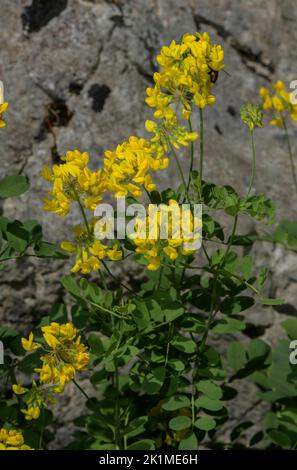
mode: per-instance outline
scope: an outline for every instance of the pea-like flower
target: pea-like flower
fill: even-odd
[[[54,384],[54,391],[58,393],[63,391],[66,384],[73,379],[78,371],[86,370],[89,360],[89,354],[85,345],[81,343],[81,338],[72,323],[60,324],[54,322],[49,325],[41,328],[44,339],[49,349],[45,355],[41,356],[42,367],[34,370],[40,374],[40,379],[41,383]]]
[[[287,115],[295,122],[297,121],[297,104],[294,104],[292,100],[292,93],[287,91],[284,83],[279,79],[273,86],[274,94],[268,88],[262,87],[260,90],[260,96],[262,100],[262,106],[264,111],[268,112],[272,112],[273,116],[269,123],[272,125],[282,128],[286,127],[284,119],[285,119]]]
[[[108,180],[108,186],[110,191],[114,192],[116,197],[122,197],[131,194],[135,197],[141,196],[142,192],[142,187],[150,192],[156,189],[156,185],[153,182],[150,172],[159,170],[166,169],[168,165],[168,159],[164,157],[164,153],[156,155],[154,147],[145,139],[132,136],[126,141],[121,144],[113,151],[109,150],[105,152],[104,167],[104,171]]]
[[[34,370],[39,374],[39,379],[41,384],[50,385],[45,387],[37,386],[34,381],[31,389],[27,389],[21,385],[13,384],[13,390],[15,394],[25,394],[25,400],[27,405],[27,409],[21,410],[25,415],[26,419],[37,419],[40,413],[40,409],[46,407],[47,402],[52,400],[52,394],[62,392],[66,384],[75,378],[76,372],[86,370],[89,362],[89,354],[85,345],[83,344],[77,330],[72,323],[61,324],[53,322],[48,325],[41,328],[45,344],[38,343],[39,347],[46,353],[41,356],[42,366]]]
[[[45,204],[43,210],[55,213],[62,217],[68,214],[70,210],[72,201],[82,203],[86,209],[93,211],[102,199],[102,195],[106,189],[106,183],[102,169],[92,173],[87,166],[89,161],[89,155],[85,152],[82,153],[77,150],[73,151],[68,151],[65,156],[61,157],[62,164],[53,165],[52,169],[46,166],[42,171],[42,177],[53,184],[52,188],[48,193],[48,197],[44,198]]]
[[[210,93],[217,78],[220,70],[224,69],[224,52],[221,46],[211,44],[209,35],[206,32],[202,34],[198,33],[195,35],[188,34],[184,35],[180,44],[173,41],[169,47],[163,46],[157,60],[160,66],[160,71],[154,74],[154,80],[155,84],[154,88],[148,88],[146,103],[151,107],[156,109],[154,114],[157,119],[163,119],[170,122],[176,121],[176,111],[180,107],[184,118],[189,119],[193,105],[201,109],[208,105],[212,105],[215,101],[215,97]]]
[[[0,451],[5,450],[34,450],[29,446],[24,443],[24,439],[23,434],[19,431],[12,429],[0,428]]]
[[[179,254],[190,255],[195,251],[194,245],[199,241],[200,237],[201,220],[192,214],[190,209],[186,210],[181,208],[177,201],[172,199],[167,206],[163,206],[161,211],[157,210],[153,206],[147,218],[137,220],[135,233],[131,234],[130,236],[136,246],[135,251],[140,254],[142,254],[147,262],[147,269],[153,271],[159,269],[163,258],[169,262],[173,262],[178,258]]]
[[[89,224],[89,230],[80,225],[74,227],[74,236],[75,240],[74,242],[68,241],[63,241],[60,246],[65,251],[76,255],[75,263],[71,269],[71,272],[81,272],[86,275],[92,271],[96,272],[102,268],[102,260],[106,259],[107,260],[117,261],[122,259],[123,254],[116,240],[112,246],[104,243],[101,239],[96,239],[96,228],[98,223],[97,219],[92,218]]]
[[[1,104],[0,105],[0,128],[4,128],[6,125],[6,123],[4,119],[3,118],[3,114],[8,108],[8,103],[6,102]]]

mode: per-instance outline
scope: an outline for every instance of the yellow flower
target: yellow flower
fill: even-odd
[[[25,415],[25,419],[29,421],[31,420],[38,419],[40,415],[40,408],[36,406],[32,407],[31,406],[26,409],[21,409],[21,412]]]
[[[40,347],[40,346],[38,343],[34,342],[34,337],[32,332],[30,332],[28,340],[26,338],[22,338],[21,341],[23,348],[27,351],[31,351],[36,349]]]
[[[176,260],[180,254],[188,256],[194,252],[196,248],[196,244],[199,240],[201,235],[197,229],[201,229],[202,223],[200,219],[196,216],[194,217],[190,210],[183,209],[179,206],[178,202],[173,199],[169,201],[167,206],[163,205],[162,210],[155,211],[154,205],[149,208],[149,216],[145,219],[138,219],[135,228],[135,232],[130,237],[135,245],[135,252],[143,255],[147,263],[147,270],[158,270],[162,261],[162,256],[168,258],[172,263]]]
[[[3,118],[2,115],[7,109],[8,107],[8,103],[6,102],[1,104],[0,105],[0,128],[4,128],[6,125],[6,123]]]
[[[135,197],[141,196],[142,192],[141,186],[145,184],[150,171],[155,171],[163,168],[164,164],[162,157],[156,153],[154,148],[147,140],[131,136],[128,140],[117,146],[115,151],[105,151],[104,167],[105,175],[109,190],[115,193],[116,197],[125,196],[131,194]],[[155,187],[150,179],[150,183],[151,187]]]
[[[34,370],[40,374],[40,383],[52,384],[52,392],[57,393],[61,393],[64,389],[65,385],[73,379],[77,371],[85,370],[89,362],[89,354],[85,345],[81,343],[81,340],[76,329],[72,323],[59,324],[53,321],[51,324],[42,327],[43,336],[48,345],[53,350],[41,357],[42,367]]]
[[[48,191],[48,197],[44,199],[45,204],[43,208],[46,211],[52,212],[62,217],[67,215],[71,207],[72,202],[82,203],[86,209],[93,211],[101,200],[101,196],[106,190],[106,186],[105,177],[102,170],[93,172],[87,167],[89,160],[89,155],[85,152],[82,153],[77,150],[66,152],[66,155],[61,157],[62,163],[53,165],[52,169],[44,167],[41,173],[42,177],[53,184],[52,190]]]
[[[60,246],[64,251],[72,253],[76,251],[76,247],[73,243],[66,241],[64,241],[60,243]]]
[[[173,40],[169,47],[164,46],[157,57],[157,61],[161,67],[159,72],[154,74],[155,88],[147,88],[147,96],[146,103],[151,107],[156,109],[154,114],[157,119],[163,119],[166,121],[171,121],[176,120],[176,110],[180,106],[182,110],[183,117],[188,120],[191,114],[191,103],[201,108],[211,105],[215,102],[215,98],[210,92],[218,76],[219,71],[224,68],[224,51],[220,45],[212,45],[208,33],[198,34],[194,35],[185,34],[180,44],[178,44]],[[155,132],[149,120],[147,127],[148,132]]]
[[[24,443],[24,439],[22,433],[16,430],[12,429],[10,429],[0,428],[0,450],[33,450],[32,448],[25,444]]]
[[[297,104],[294,104],[292,100],[292,93],[288,92],[284,83],[279,79],[273,86],[274,93],[271,93],[269,89],[262,87],[260,90],[260,96],[262,100],[262,106],[264,111],[273,111],[273,117],[268,124],[282,128],[284,127],[284,121],[288,115],[294,122],[297,121]]]
[[[25,394],[28,390],[28,389],[19,384],[13,384],[12,387],[14,393],[18,395],[20,395]]]

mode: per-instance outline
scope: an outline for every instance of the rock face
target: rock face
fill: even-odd
[[[222,73],[215,89],[217,104],[206,112],[206,158],[205,177],[221,184],[230,184],[240,191],[244,191],[248,184],[251,161],[247,130],[239,120],[239,108],[245,101],[257,101],[259,87],[280,78],[287,83],[296,78],[294,65],[297,58],[297,13],[294,0],[237,0],[187,0],[31,0],[1,0],[1,43],[0,74],[10,106],[7,116],[8,128],[0,133],[2,162],[0,176],[21,171],[29,177],[32,190],[21,199],[2,202],[1,208],[7,216],[18,218],[36,218],[42,222],[47,240],[58,241],[65,238],[78,217],[76,213],[64,220],[42,212],[40,202],[46,188],[39,175],[42,166],[57,161],[58,156],[70,149],[86,150],[99,164],[105,150],[113,148],[130,135],[144,135],[143,122],[152,115],[145,103],[145,88],[151,84],[151,77],[156,68],[155,56],[161,46],[181,37],[184,33],[207,30],[213,39],[224,47],[227,74]],[[59,283],[59,276],[69,268],[62,263],[21,260],[1,273],[0,319],[23,330],[47,311],[52,303],[63,299],[65,294]],[[284,314],[295,315],[296,283],[296,255],[264,243],[254,248],[257,265],[268,264],[271,274],[267,294],[285,297],[286,303],[280,311],[259,309],[248,312],[254,335],[263,335],[273,344],[280,333],[279,320]],[[257,168],[256,189],[270,196],[277,204],[279,218],[297,218],[297,207],[283,135],[279,130],[266,128],[256,132]],[[168,171],[159,177],[160,186],[179,183],[173,162]],[[234,414],[238,420],[253,403],[245,398]],[[255,230],[249,221],[243,221],[242,229]],[[292,137],[296,137],[297,131],[291,128]]]

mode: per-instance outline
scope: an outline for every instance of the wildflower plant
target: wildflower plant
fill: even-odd
[[[76,421],[77,430],[69,447],[71,449],[199,449],[201,447],[235,448],[243,430],[249,426],[235,427],[228,441],[220,435],[220,428],[228,420],[229,403],[238,393],[234,384],[236,379],[250,380],[263,385],[264,377],[269,376],[274,360],[268,345],[257,338],[244,347],[239,341],[232,341],[222,354],[214,345],[215,339],[245,331],[246,326],[244,312],[257,303],[264,306],[282,303],[281,299],[264,298],[262,292],[269,271],[264,267],[257,271],[253,268],[253,258],[245,254],[243,248],[251,248],[257,238],[240,231],[240,217],[249,217],[260,225],[274,223],[274,203],[262,194],[252,193],[256,170],[255,129],[262,127],[262,113],[258,105],[246,104],[240,109],[243,124],[246,124],[251,135],[252,163],[250,184],[246,193],[240,194],[231,186],[221,186],[203,178],[206,108],[215,104],[214,86],[224,68],[224,52],[220,45],[212,44],[208,33],[186,34],[179,43],[164,46],[157,58],[160,70],[153,75],[154,86],[147,89],[146,103],[153,111],[153,116],[143,124],[149,138],[133,136],[90,163],[88,153],[75,150],[67,151],[60,163],[43,169],[42,176],[49,183],[48,193],[44,199],[44,210],[66,218],[75,204],[80,211],[81,223],[73,227],[73,236],[61,241],[61,251],[50,251],[50,256],[74,257],[71,273],[60,279],[63,286],[73,299],[72,305],[57,304],[24,339],[6,331],[5,346],[12,352],[1,372],[14,394],[8,401],[9,412],[4,424],[26,430],[29,444],[36,448],[45,448],[52,437],[50,430],[52,421],[51,407],[72,381],[85,398],[85,409]],[[125,196],[128,207],[143,201],[147,209],[146,216],[137,218],[133,235],[111,239],[106,236],[111,220],[107,219],[103,223],[97,212],[107,199],[116,201]],[[113,264],[124,270],[127,263],[138,263],[144,269],[144,278],[128,285],[113,272]],[[180,185],[177,188],[158,189],[155,177],[156,172],[165,172],[169,166],[176,165]],[[247,445],[261,447],[279,444],[271,428],[256,436]],[[159,212],[150,213],[154,204],[166,206],[168,237],[162,237],[162,218]],[[186,202],[188,209],[183,233],[176,231],[175,221],[180,218],[180,208]],[[31,234],[29,249],[44,250],[44,242]],[[192,114],[197,112],[200,120],[199,131],[192,128]],[[188,173],[184,174],[181,154],[188,153]],[[81,374],[91,380],[87,390],[79,385]],[[276,430],[289,415],[277,416]],[[203,204],[203,214],[195,214],[194,206]],[[0,402],[0,421],[8,400]],[[197,234],[191,230],[196,223],[201,230]],[[10,236],[3,237],[6,244],[12,243]],[[22,382],[22,375],[26,377],[26,385]],[[155,236],[150,236],[153,225]],[[265,378],[269,390],[270,382]]]

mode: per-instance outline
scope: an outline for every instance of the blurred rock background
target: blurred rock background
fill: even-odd
[[[0,0],[0,79],[5,83],[5,95],[10,104],[7,114],[7,128],[0,133],[1,162],[0,176],[21,172],[29,176],[31,191],[20,199],[0,201],[0,211],[14,218],[36,218],[42,222],[46,239],[57,242],[68,236],[73,223],[79,217],[75,213],[66,219],[60,219],[41,211],[46,186],[39,176],[42,165],[50,165],[68,149],[87,150],[99,166],[105,150],[112,148],[131,135],[144,135],[144,121],[151,116],[151,111],[145,104],[145,89],[153,83],[151,77],[156,68],[155,57],[161,46],[181,37],[184,33],[207,30],[213,40],[224,47],[227,74],[221,73],[215,88],[216,106],[206,110],[206,156],[205,177],[217,183],[233,185],[237,190],[244,192],[248,185],[251,163],[248,131],[239,119],[240,105],[248,101],[257,102],[259,88],[281,78],[287,84],[297,77],[296,63],[297,55],[297,10],[295,0],[109,0]],[[64,300],[65,294],[58,278],[69,269],[68,263],[26,259],[13,263],[0,274],[0,321],[25,332],[56,302]],[[297,282],[296,255],[270,244],[258,244],[253,249],[257,266],[266,265],[271,270],[266,295],[283,297],[286,303],[277,309],[256,307],[246,313],[250,325],[242,339],[259,336],[274,344],[282,333],[278,323],[287,315],[296,315]],[[276,202],[278,219],[297,217],[297,207],[283,133],[279,130],[266,128],[256,132],[257,162],[256,190],[263,192]],[[66,411],[60,408],[57,424],[56,447],[69,440],[69,430],[74,416],[82,412],[72,389],[68,392],[72,398]],[[243,390],[231,414],[230,424],[248,414],[256,422],[264,409],[257,410],[256,390]],[[163,187],[179,185],[178,176],[173,163],[168,172],[160,174],[159,181]],[[129,267],[129,273],[118,271],[118,275],[128,280],[140,274]],[[255,228],[250,221],[242,221],[241,230],[253,232]],[[296,142],[297,127],[289,131]]]

